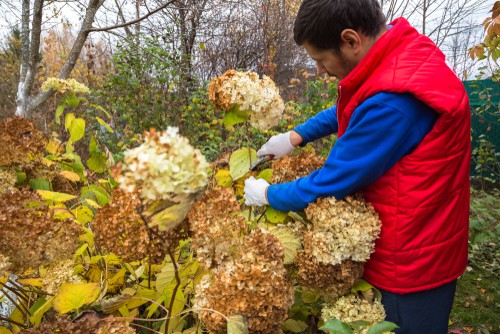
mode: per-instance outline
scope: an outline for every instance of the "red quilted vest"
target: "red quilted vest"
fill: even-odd
[[[376,241],[375,251],[365,266],[364,278],[374,286],[396,293],[409,293],[430,289],[452,281],[462,274],[467,264],[469,207],[470,192],[469,183],[470,147],[470,111],[469,102],[463,84],[445,62],[445,56],[430,39],[420,34],[404,19],[400,18],[390,24],[394,26],[381,36],[367,54],[351,73],[339,83],[339,98],[337,104],[337,115],[339,123],[339,137],[345,132],[354,109],[368,98],[380,92],[410,93],[440,114],[434,127],[412,153],[405,156],[381,177],[363,191],[366,198],[376,209],[382,221],[381,237]]]

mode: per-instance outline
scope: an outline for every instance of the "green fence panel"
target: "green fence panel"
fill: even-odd
[[[487,167],[477,171],[478,161],[488,156],[492,157],[496,160],[496,155],[500,148],[500,133],[499,129],[500,115],[499,109],[500,101],[500,84],[489,79],[483,80],[463,81],[464,85],[468,94],[471,106],[471,118],[473,159],[471,167],[471,176],[483,176],[499,180],[498,162],[486,162]]]

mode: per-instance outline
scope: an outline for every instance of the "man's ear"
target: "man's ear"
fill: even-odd
[[[355,30],[351,29],[344,29],[341,34],[341,40],[344,47],[348,49],[356,55],[361,51],[361,47],[362,43],[361,36]]]

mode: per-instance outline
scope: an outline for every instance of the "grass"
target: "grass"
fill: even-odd
[[[500,334],[500,297],[499,262],[500,256],[498,226],[500,219],[498,211],[500,207],[500,199],[498,191],[488,194],[472,191],[471,218],[471,238],[469,264],[466,271],[458,280],[457,291],[451,317],[451,321],[449,333],[458,334],[476,333],[481,334]],[[477,221],[481,223],[480,229],[474,230],[474,225]],[[482,232],[489,230],[486,238]],[[473,240],[482,240],[477,243]]]

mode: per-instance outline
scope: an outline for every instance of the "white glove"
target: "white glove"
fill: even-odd
[[[279,134],[271,137],[257,152],[258,156],[272,155],[276,159],[288,154],[296,148],[292,144],[290,138],[291,131],[288,132]]]
[[[244,194],[245,202],[246,206],[261,206],[269,204],[267,200],[266,194],[269,183],[263,179],[256,179],[252,176],[245,180]]]

